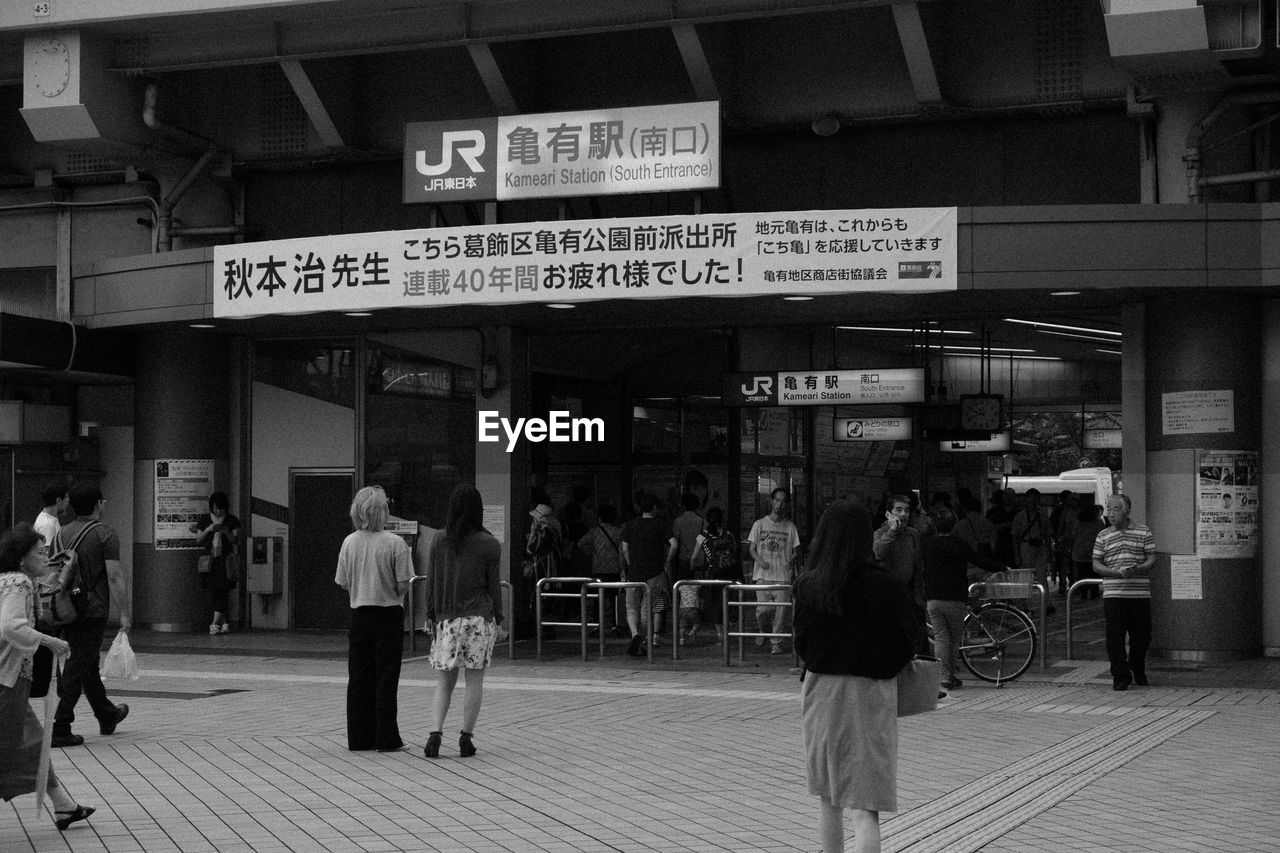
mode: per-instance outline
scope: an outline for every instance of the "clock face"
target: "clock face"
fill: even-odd
[[[65,91],[70,79],[70,52],[66,44],[61,39],[51,38],[43,41],[38,44],[32,57],[31,70],[36,91],[46,97],[55,97]]]
[[[961,396],[961,429],[994,431],[1000,430],[1002,417],[1002,398],[996,395],[977,395],[973,396]]]

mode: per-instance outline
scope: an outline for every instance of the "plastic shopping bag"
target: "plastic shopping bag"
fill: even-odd
[[[127,634],[121,630],[116,636],[103,661],[100,672],[102,677],[119,678],[129,681],[136,681],[139,677],[136,657],[129,642]]]

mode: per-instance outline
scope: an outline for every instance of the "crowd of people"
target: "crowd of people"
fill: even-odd
[[[620,525],[617,507],[588,505],[581,493],[558,514],[545,493],[534,493],[524,557],[526,581],[566,575],[635,583],[609,608],[599,629],[622,635],[616,612],[621,603],[632,655],[644,655],[650,613],[659,644],[665,618],[677,619],[679,642],[694,644],[704,626],[725,639],[719,592],[699,585],[672,587],[681,578],[756,584],[756,643],[779,655],[790,637],[802,664],[802,731],[809,790],[820,799],[818,829],[826,852],[844,850],[844,811],[851,811],[855,851],[879,851],[879,812],[896,809],[897,715],[895,677],[914,656],[934,654],[941,660],[942,690],[958,690],[955,647],[967,609],[970,581],[1013,566],[1032,569],[1048,590],[1085,578],[1101,578],[1108,655],[1115,690],[1148,684],[1144,659],[1151,640],[1150,577],[1156,550],[1150,528],[1131,523],[1129,497],[1113,494],[1104,508],[1064,491],[1047,514],[1037,492],[994,491],[989,511],[968,491],[934,494],[924,509],[914,494],[885,495],[876,514],[860,494],[834,501],[819,518],[805,559],[786,488],[769,493],[769,512],[754,521],[746,540],[746,560],[720,506],[704,506],[705,495],[686,490],[675,513],[651,494],[637,493],[631,517]],[[113,606],[123,633],[131,628],[131,609],[115,531],[99,520],[105,498],[94,482],[46,488],[35,525],[20,524],[0,537],[0,756],[0,798],[41,790],[50,798],[59,830],[86,819],[95,809],[77,803],[60,783],[54,767],[38,779],[45,731],[29,700],[56,689],[51,746],[74,747],[85,741],[71,730],[80,696],[85,696],[104,736],[113,734],[130,709],[108,700],[97,658]],[[335,579],[350,601],[346,744],[351,751],[405,749],[396,718],[405,600],[415,573],[426,573],[426,618],[433,637],[429,662],[437,674],[432,727],[423,750],[426,758],[439,759],[446,720],[460,670],[467,683],[457,750],[462,758],[477,754],[474,736],[494,646],[508,631],[500,587],[501,545],[483,523],[483,499],[474,486],[461,483],[451,493],[445,526],[427,546],[425,565],[416,566],[406,540],[385,530],[391,510],[385,490],[375,484],[359,490],[349,508],[353,531],[341,545]],[[227,633],[228,592],[238,580],[239,524],[224,493],[215,492],[190,529],[201,552],[200,575],[212,613],[210,635]],[[53,591],[75,592],[77,618],[54,629],[49,621]]]

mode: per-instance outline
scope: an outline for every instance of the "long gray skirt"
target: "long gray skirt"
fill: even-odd
[[[802,728],[809,792],[831,803],[847,808],[892,812],[897,810],[896,781],[898,735],[896,682],[856,676],[807,672],[802,687]]]
[[[20,676],[13,687],[0,686],[0,757],[0,799],[7,801],[17,796],[35,791],[36,781],[43,738],[43,727],[30,705],[29,695],[30,681]]]

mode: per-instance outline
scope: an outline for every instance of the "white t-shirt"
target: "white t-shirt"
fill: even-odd
[[[43,536],[51,555],[54,549],[54,541],[61,528],[60,522],[56,516],[42,510],[39,514],[34,524],[35,531]]]
[[[790,563],[800,543],[797,526],[788,518],[774,523],[770,515],[754,521],[748,539],[755,547],[756,552],[765,561],[755,560],[752,581],[760,583],[787,583],[791,581]]]

